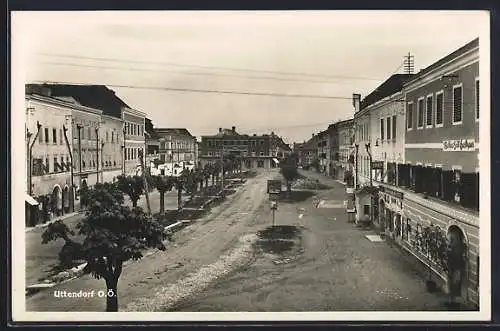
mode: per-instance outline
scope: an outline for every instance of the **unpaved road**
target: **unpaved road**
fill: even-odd
[[[279,176],[276,170],[260,172],[257,177],[252,178],[225,202],[219,206],[212,209],[211,213],[183,230],[176,233],[173,242],[168,244],[166,252],[156,251],[137,262],[131,262],[124,266],[123,272],[118,285],[120,310],[133,306],[135,302],[154,297],[159,288],[177,283],[205,266],[213,264],[239,244],[243,235],[255,233],[259,229],[263,228],[271,222],[270,215],[267,205],[266,180]],[[105,311],[105,299],[96,297],[90,298],[54,298],[54,291],[69,291],[73,292],[106,290],[104,281],[94,279],[87,275],[79,279],[64,283],[26,298],[26,311]]]
[[[26,275],[26,286],[39,283],[50,275],[58,264],[58,255],[64,244],[64,239],[59,239],[43,245],[41,235],[47,228],[35,228],[25,233],[26,261],[25,267]],[[167,193],[165,199],[165,209],[177,209],[177,191],[174,190]],[[158,212],[160,207],[159,194],[156,190],[150,193],[150,205],[153,213]],[[75,229],[76,224],[84,217],[83,213],[64,219],[64,223],[71,229]],[[146,199],[142,195],[138,202],[138,206],[146,209]],[[77,235],[72,238],[80,242],[84,239]],[[124,203],[131,205],[130,201],[127,196]]]
[[[292,311],[392,311],[445,310],[443,303],[446,299],[442,294],[433,294],[426,292],[425,281],[417,274],[416,270],[401,253],[384,242],[371,242],[364,235],[373,234],[371,230],[361,230],[346,222],[347,216],[344,208],[317,208],[312,204],[316,198],[328,201],[330,205],[341,204],[345,198],[345,187],[339,183],[314,173],[307,173],[308,177],[318,178],[323,182],[334,187],[330,190],[317,191],[317,196],[291,205],[280,203],[276,220],[277,224],[303,225],[301,241],[293,252],[285,253],[283,257],[257,251],[253,262],[214,284],[197,296],[180,302],[168,311],[195,312],[217,311],[228,312],[249,311],[253,312]],[[281,262],[285,257],[289,258],[288,262]]]

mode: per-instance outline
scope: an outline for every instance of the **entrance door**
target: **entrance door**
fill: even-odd
[[[467,284],[466,265],[467,267],[466,258],[466,248],[465,237],[460,228],[453,226],[449,228],[448,237],[451,248],[449,264],[450,266],[450,290],[454,297],[461,297],[466,300],[467,298]]]

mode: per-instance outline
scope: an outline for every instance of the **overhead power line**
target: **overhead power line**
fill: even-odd
[[[130,63],[156,65],[186,67],[216,70],[222,70],[235,71],[248,72],[272,74],[285,75],[323,78],[334,79],[370,80],[380,81],[382,78],[361,77],[344,75],[333,75],[312,73],[292,72],[287,72],[267,70],[248,69],[216,66],[209,66],[189,64],[182,64],[170,62],[164,62],[146,61],[123,59],[116,59],[100,57],[96,57],[80,56],[64,54],[36,53],[37,55],[64,58],[82,59],[86,60],[103,61],[115,63]]]
[[[351,97],[330,96],[320,95],[290,94],[270,93],[257,92],[239,91],[216,90],[200,89],[180,88],[166,87],[144,86],[130,85],[108,84],[93,84],[85,83],[63,82],[47,81],[35,80],[34,83],[60,84],[71,85],[105,85],[110,87],[134,89],[149,90],[172,91],[178,92],[199,93],[226,94],[247,95],[262,96],[283,97],[321,99],[328,99],[351,100]]]
[[[232,74],[211,73],[191,72],[186,72],[164,69],[150,69],[140,68],[124,67],[97,65],[92,65],[72,63],[42,61],[41,64],[76,67],[89,68],[107,69],[116,70],[137,71],[141,72],[167,72],[176,74],[187,75],[207,76],[222,77],[237,77],[246,79],[267,80],[287,81],[298,82],[306,82],[328,84],[338,84],[338,82],[323,80],[301,79],[295,78],[272,77],[268,76],[248,76]]]

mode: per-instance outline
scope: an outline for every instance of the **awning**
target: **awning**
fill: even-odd
[[[34,206],[36,206],[40,204],[31,196],[27,194],[25,196],[25,201],[31,205]]]
[[[277,164],[279,164],[279,160],[275,158],[273,158],[273,161]]]

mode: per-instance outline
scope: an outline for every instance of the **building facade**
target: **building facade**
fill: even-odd
[[[194,165],[195,163],[195,137],[192,136],[186,128],[154,128],[155,131],[158,137],[159,143],[159,151],[161,162],[182,164],[187,163]]]
[[[126,107],[122,107],[122,118],[124,130],[124,134],[123,157],[125,161],[124,163],[122,172],[128,175],[136,175],[140,174],[140,170],[141,164],[139,158],[139,152],[141,151],[144,153],[146,149],[145,130],[145,123],[146,113]]]
[[[240,134],[236,131],[236,127],[233,126],[232,129],[227,129],[219,128],[219,132],[215,135],[209,136],[202,136],[200,147],[199,157],[201,166],[208,164],[212,164],[222,159],[223,155],[233,154],[242,160],[242,169],[263,168],[269,168],[279,166],[279,161],[276,156],[279,151],[276,147],[278,137],[273,134],[255,135]]]
[[[27,194],[38,201],[40,210],[45,212],[45,218],[52,216],[59,216],[72,211],[72,204],[74,197],[71,188],[71,163],[70,159],[71,151],[66,141],[65,134],[69,143],[72,138],[71,126],[72,116],[72,105],[46,96],[36,94],[31,91],[26,94],[25,101],[26,107],[27,161],[26,165],[27,181]],[[40,220],[33,219],[34,215],[28,215],[27,224],[32,225]],[[64,132],[64,128],[69,129]]]
[[[323,173],[327,175],[328,175],[329,164],[330,158],[329,136],[327,131],[325,130],[326,131],[322,131],[317,134],[317,148],[318,148],[317,152],[319,164],[319,172]]]
[[[334,156],[334,162],[336,177],[339,180],[346,182],[354,180],[354,162],[355,150],[354,143],[355,139],[354,132],[354,119],[348,119],[335,124],[338,137],[338,158]]]
[[[99,160],[100,164],[99,175],[99,182],[114,182],[118,176],[122,174],[123,155],[122,151],[123,139],[123,124],[121,119],[107,115],[102,115],[100,125],[100,142],[101,140]]]
[[[302,167],[309,167],[317,157],[317,143],[314,133],[312,138],[307,141],[300,143],[294,143],[293,148],[294,153],[297,155],[298,165]]]
[[[422,228],[431,224],[442,229],[451,240],[453,249],[463,257],[461,268],[452,280],[459,289],[458,294],[466,301],[478,303],[479,281],[479,147],[479,40],[476,39],[426,68],[405,85],[406,112],[405,131],[405,165],[400,165],[399,174],[398,191],[402,201],[401,213],[396,219],[396,226],[401,230],[404,246],[421,260],[428,261],[426,254],[414,239]],[[387,203],[387,198],[380,202]]]

